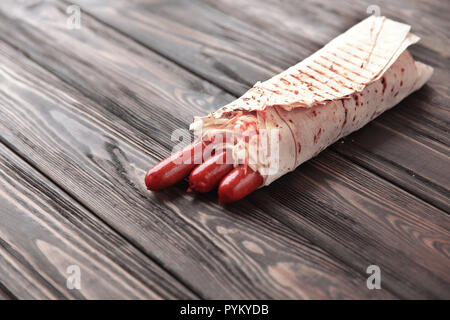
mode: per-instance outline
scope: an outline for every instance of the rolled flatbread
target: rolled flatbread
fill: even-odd
[[[195,117],[191,127],[195,134],[205,137],[222,133],[232,133],[234,137],[232,150],[234,164],[244,163],[261,174],[266,185],[313,157],[332,143],[360,128],[422,86],[431,76],[433,71],[431,67],[414,60],[406,48],[420,39],[415,35],[410,33],[410,26],[382,17],[372,16],[357,24],[306,59],[264,82],[258,82],[242,96],[236,100],[205,117]],[[254,135],[248,135],[250,127]]]

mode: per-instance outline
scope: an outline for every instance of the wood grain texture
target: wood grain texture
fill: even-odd
[[[0,103],[4,115],[0,121],[0,128],[4,142],[24,157],[106,222],[125,235],[128,240],[158,261],[167,269],[181,278],[203,297],[214,298],[394,298],[389,291],[369,291],[365,286],[365,277],[358,271],[352,270],[282,224],[266,215],[264,211],[245,203],[238,209],[228,213],[214,203],[214,197],[210,195],[198,198],[185,193],[186,184],[164,192],[151,194],[145,189],[143,179],[146,169],[157,161],[155,157],[138,148],[96,119],[86,116],[84,110],[95,109],[100,110],[98,106],[31,62],[14,49],[4,44],[0,44],[0,65],[3,83],[9,85],[0,89]],[[44,77],[46,82],[38,81]]]
[[[384,270],[383,277],[386,286],[396,292],[403,292],[410,296],[415,292],[422,292],[431,297],[448,297],[450,293],[450,277],[449,272],[450,264],[448,247],[450,236],[450,218],[426,203],[412,202],[403,198],[406,194],[403,190],[392,188],[387,189],[385,181],[354,166],[331,153],[323,153],[317,158],[302,165],[302,169],[280,179],[268,188],[267,193],[271,195],[270,201],[263,197],[258,202],[273,216],[309,238],[327,251],[337,256],[356,269],[362,269],[370,260]],[[292,186],[291,190],[282,189],[281,184],[288,184]],[[411,279],[415,277],[422,278],[421,283]],[[332,171],[328,168],[331,161],[334,165]],[[320,205],[321,210],[316,210],[315,205]]]
[[[0,281],[16,297],[22,299],[141,299],[196,298],[193,294],[161,268],[141,253],[79,205],[52,183],[2,145],[0,145],[0,201],[2,205],[0,209]],[[67,268],[72,265],[79,266],[81,273],[81,290],[68,290],[66,282],[68,277]]]
[[[52,72],[86,96],[99,103],[100,110],[85,108],[86,112],[94,114],[113,128],[118,120],[122,126],[128,126],[139,131],[128,134],[127,138],[161,157],[167,156],[167,149],[174,145],[169,133],[180,128],[187,131],[186,125],[195,114],[204,112],[233,99],[230,95],[160,57],[128,38],[124,37],[87,16],[83,15],[81,30],[68,31],[66,27],[67,16],[65,10],[67,6],[56,1],[44,1],[34,6],[17,6],[15,10],[10,10],[14,1],[5,1],[0,4],[0,27],[3,37],[29,57]],[[155,150],[155,142],[161,142],[165,147]]]
[[[14,299],[14,297],[5,287],[5,286],[0,283],[0,300],[10,300]]]
[[[103,1],[76,0],[81,7],[163,55],[237,96],[242,94],[257,81],[266,79],[301,60],[317,50],[333,38],[366,16],[366,8],[374,1],[364,1],[354,4],[347,1],[330,2],[316,1],[247,1],[243,3],[231,0],[209,1],[114,1],[106,7]],[[441,85],[450,81],[449,72],[448,37],[448,24],[444,18],[436,23],[430,12],[439,11],[445,6],[437,0],[426,4],[401,2],[393,4],[385,1],[379,4],[384,15],[412,24],[414,32],[423,37],[422,41],[410,50],[420,60],[435,67],[435,74],[426,87],[406,99],[395,108],[387,112],[367,126],[364,131],[355,133],[344,143],[330,147],[348,158],[444,210],[450,211],[448,197],[449,191],[450,171],[443,168],[448,167],[450,142],[448,133],[450,115],[448,105],[450,94],[448,87]],[[417,155],[428,155],[427,160]]]
[[[148,193],[143,185],[143,176],[147,168],[169,153],[171,129],[188,126],[191,115],[205,113],[234,98],[216,87],[158,56],[127,37],[84,15],[81,29],[70,33],[65,27],[65,7],[46,0],[34,6],[12,10],[7,1],[1,4],[0,37],[12,44],[24,54],[3,43],[0,47],[0,62],[4,86],[0,90],[0,105],[4,114],[0,127],[3,141],[122,234],[131,242],[193,288],[201,297],[226,298],[254,297],[263,298],[395,298],[444,298],[449,297],[448,260],[448,217],[437,209],[329,151],[276,182],[273,186],[260,190],[242,202],[225,208],[215,205],[215,195],[194,196],[184,193],[185,184],[160,193]],[[384,290],[370,292],[365,286],[365,268],[375,262],[382,267]],[[40,64],[65,81],[65,84],[29,60]]]

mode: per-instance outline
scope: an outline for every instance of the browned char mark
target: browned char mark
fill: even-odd
[[[382,87],[383,85],[382,94],[384,95],[387,85],[387,82],[385,77],[383,76],[381,79]]]
[[[314,135],[314,144],[318,144],[317,143],[320,137],[322,132],[322,128],[319,128],[318,132]]]
[[[365,80],[366,81],[370,81],[371,79],[361,73],[359,73],[350,69],[347,67],[346,67],[335,60],[331,60],[328,58],[324,56],[321,56],[321,58],[330,62],[350,73],[359,77]],[[335,53],[332,54],[338,59],[345,61],[350,64],[355,65],[355,64],[344,58],[340,56],[339,56]],[[338,75],[343,76],[342,74],[335,71],[334,72]],[[362,83],[352,80],[352,82],[355,82],[359,84],[363,84]],[[317,63],[319,62],[315,61],[313,62]],[[360,68],[359,65],[358,68]]]

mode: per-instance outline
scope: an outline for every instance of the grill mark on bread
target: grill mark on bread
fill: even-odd
[[[361,60],[362,63],[367,63],[367,59],[364,58],[355,54],[355,53],[350,52],[341,47],[337,49],[352,57]],[[379,68],[383,68],[382,66],[372,61],[371,59],[370,63],[366,64],[364,70],[366,70],[371,74],[376,74],[377,72],[372,70],[367,67],[371,65],[372,65]],[[345,61],[352,61],[345,58],[346,60],[342,59]],[[333,51],[332,53],[334,55],[335,55]],[[359,67],[360,67],[360,65],[356,65]]]
[[[339,73],[340,76],[346,79],[350,82],[355,83],[359,85],[365,85],[365,83],[362,83],[354,80],[350,78],[343,74],[341,74]],[[307,66],[306,66],[306,67],[310,68]],[[353,88],[352,90],[354,90]]]
[[[327,61],[347,71],[356,75],[361,78],[362,78],[367,81],[370,81],[371,79],[361,74],[356,73],[347,67],[339,63],[335,60],[331,60],[331,59],[325,56],[321,56],[322,59]],[[346,59],[341,57],[339,57],[333,53],[333,54],[335,57],[344,61],[346,61]],[[340,73],[336,72],[337,70],[334,72],[338,75],[342,76]],[[351,82],[355,82],[359,84],[363,84],[354,80]],[[322,65],[317,61],[316,61],[314,62],[320,65]],[[353,64],[351,65],[355,66],[357,65]]]
[[[335,61],[332,61],[327,58],[328,57],[322,56],[321,57],[321,58],[330,62],[340,67],[346,71],[355,75],[365,80],[365,81],[369,81],[372,79],[367,77],[366,76],[356,72]],[[341,59],[345,61],[345,60],[340,57],[336,56],[336,58]],[[334,72],[339,75],[341,74],[336,72]],[[351,65],[355,66],[357,65],[353,64]],[[318,63],[317,61],[314,62]],[[356,82],[355,80],[354,82]],[[360,82],[359,84],[361,84]]]
[[[355,88],[349,86],[344,82],[336,78],[332,78],[330,79],[334,81],[341,86],[351,90],[355,90]],[[315,62],[316,64],[324,68],[326,68],[328,69],[329,67],[326,66],[316,61]],[[344,77],[340,74],[336,72],[334,74],[338,76],[347,80],[348,79]],[[353,81],[350,83],[358,83],[354,81]],[[334,66],[330,66],[330,67],[331,68],[332,67]],[[359,82],[358,84],[360,84]]]
[[[280,78],[280,81],[284,83],[286,85],[290,85],[291,83],[287,80],[284,78]]]
[[[352,73],[356,75],[361,78],[366,79],[364,80],[369,81],[372,79],[367,77],[348,68],[338,63],[334,60],[330,60],[330,58],[323,56],[321,57],[328,61],[329,61]],[[362,65],[354,63],[347,59],[341,56],[340,56],[335,52],[331,52],[330,54],[334,56],[337,59],[341,59],[341,60],[346,62],[351,65],[356,67],[361,70],[360,66]],[[372,76],[376,73],[375,72],[370,70],[370,69],[365,68],[362,70],[365,70],[370,73],[371,77]],[[363,84],[365,83],[357,82],[359,84]]]
[[[386,58],[373,52],[367,51],[360,47],[352,43],[347,43],[349,42],[343,44],[345,45],[354,48],[364,53],[369,55],[369,54],[383,60],[384,61],[385,59]],[[369,57],[368,57],[363,60],[366,61],[367,61]]]
[[[298,76],[293,74],[289,74],[291,77],[306,85],[311,92],[312,90],[310,89],[311,87],[317,90],[322,90],[322,89],[316,86],[310,82],[307,82],[302,79]],[[316,92],[313,92],[314,94],[324,99],[327,99],[324,96]]]
[[[278,88],[284,91],[287,91],[293,93],[297,95],[299,94],[299,90],[294,90],[284,87],[281,86],[276,83],[273,84],[273,85]]]
[[[334,89],[330,88],[328,84],[322,81],[321,81],[309,73],[305,71],[299,70],[301,72],[311,79],[317,82],[322,84],[323,85],[327,88],[329,88],[333,90]],[[337,98],[339,97],[329,91],[326,92],[335,98]],[[308,66],[305,67],[309,69],[311,69],[309,70],[315,71],[315,70]],[[342,92],[336,91],[339,94]],[[324,89],[319,89],[322,90]]]
[[[310,65],[308,68],[317,73],[329,79],[334,81],[334,79],[329,77],[331,76],[329,75],[328,75],[321,71],[313,68]],[[317,79],[314,80],[318,81],[334,91],[339,94],[341,94],[341,91],[330,85],[329,84],[328,82],[325,83],[320,81]],[[351,89],[353,89],[352,87]]]
[[[273,90],[268,88],[264,88],[264,90],[271,92],[278,95],[282,95],[282,93],[276,90]]]
[[[358,55],[352,52],[346,50],[345,47],[340,47],[336,49],[341,50],[339,51],[343,52],[351,56],[360,60],[362,61],[360,62],[364,62],[365,60],[365,58]],[[334,52],[330,52],[330,54],[332,54],[336,56],[336,53]],[[352,61],[350,60],[346,59],[348,60],[346,61]]]

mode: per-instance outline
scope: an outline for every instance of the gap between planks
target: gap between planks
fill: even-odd
[[[363,163],[353,159],[344,153],[334,150],[330,150],[331,152],[340,156],[348,161],[378,177],[388,182],[399,189],[410,194],[431,206],[439,210],[445,214],[450,216],[450,212],[448,212],[443,209],[438,207],[419,194],[412,193],[393,180],[389,180],[383,177],[379,174],[373,169],[372,170],[369,166],[365,166]],[[433,186],[434,188],[438,188],[438,186]],[[406,170],[403,171],[407,172]]]
[[[113,226],[106,222],[102,217],[98,215],[76,198],[75,195],[60,185],[31,162],[24,158],[20,152],[14,149],[14,147],[0,137],[0,144],[2,145],[15,155],[21,160],[35,170],[39,174],[46,178],[58,188],[60,192],[70,198],[87,212],[95,217],[112,231],[119,237],[125,241],[153,263],[163,270],[181,285],[193,294],[197,298],[202,298],[202,295],[188,284],[176,274],[164,267],[164,265],[156,258],[149,255],[137,244],[124,235]],[[2,294],[2,290],[7,295],[14,299],[16,298],[7,288],[0,283],[0,298]],[[2,39],[2,41],[7,42]]]
[[[145,48],[154,52],[170,61],[179,66],[181,65],[179,64],[172,61],[174,60],[169,59],[163,55],[162,55],[148,47],[137,41],[133,38],[126,34],[124,35],[121,31],[120,33],[123,35],[137,43],[141,46],[145,47]],[[57,75],[50,71],[46,68],[32,59],[30,58],[33,62],[39,65],[50,72],[70,86],[72,87],[71,85],[66,82]],[[96,19],[96,20],[110,28],[116,30],[114,31],[119,32],[114,28],[104,23],[100,20]],[[199,78],[201,78],[205,81],[212,83],[212,82],[202,77]],[[79,91],[80,90],[74,89],[79,92],[83,95],[84,94]],[[193,74],[197,75],[189,70],[188,71]],[[180,66],[184,69],[187,69],[182,66]],[[9,42],[5,41],[5,42],[9,44]],[[297,233],[298,231],[293,230]],[[27,57],[29,56],[25,54]],[[354,163],[353,161],[350,162]],[[223,90],[226,91],[228,90]],[[382,179],[385,180],[387,179]]]
[[[13,293],[9,291],[7,287],[0,282],[0,300],[17,300],[17,298]]]

